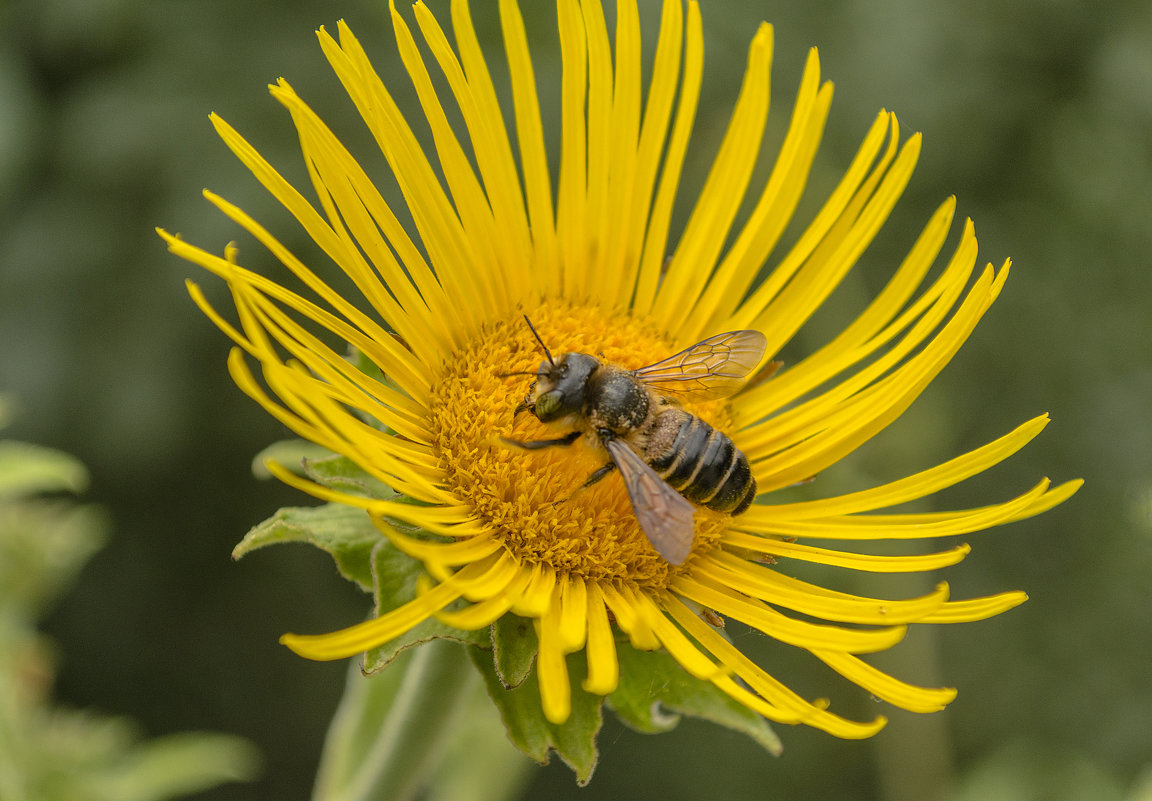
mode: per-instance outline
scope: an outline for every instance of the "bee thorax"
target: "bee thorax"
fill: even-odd
[[[643,424],[648,417],[649,411],[648,393],[629,371],[604,365],[589,381],[587,399],[588,419],[594,429],[608,429],[618,434],[627,434]]]

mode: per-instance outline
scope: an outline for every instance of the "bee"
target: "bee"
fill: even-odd
[[[693,548],[695,505],[736,515],[746,510],[757,493],[748,460],[727,435],[680,407],[681,402],[716,399],[734,394],[764,355],[767,339],[758,331],[742,330],[714,335],[668,358],[637,370],[628,370],[585,353],[570,352],[554,358],[528,318],[524,318],[546,354],[525,397],[513,415],[528,411],[542,422],[571,430],[563,437],[530,441],[503,440],[506,444],[530,450],[571,445],[583,436],[605,448],[610,460],[592,473],[580,489],[593,485],[615,469],[620,472],[640,527],[661,557],[677,566],[685,561]]]

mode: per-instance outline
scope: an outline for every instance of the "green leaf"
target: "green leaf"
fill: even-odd
[[[92,779],[87,791],[94,792],[94,797],[130,801],[157,801],[204,791],[226,782],[249,781],[257,776],[260,760],[256,749],[247,741],[235,736],[203,733],[181,733],[150,740],[138,746],[126,757]]]
[[[288,542],[304,542],[322,549],[333,557],[340,572],[345,578],[358,584],[366,591],[373,590],[372,549],[386,541],[364,510],[341,504],[332,503],[316,507],[291,507],[280,509],[272,516],[249,531],[233,551],[233,558],[238,559],[254,550],[270,545]]]
[[[608,697],[608,704],[622,721],[636,730],[647,733],[659,733],[675,728],[682,714],[704,719],[749,736],[776,757],[782,752],[782,744],[765,719],[725,694],[711,683],[691,676],[665,651],[641,652],[624,643],[617,643],[620,668],[620,682],[617,690]]]
[[[67,491],[77,493],[82,492],[88,486],[88,472],[80,461],[71,456],[56,450],[33,444],[11,441],[0,442],[0,496],[20,496],[45,492]]]
[[[313,793],[314,798],[336,797],[338,789],[350,786],[369,757],[375,739],[388,715],[389,710],[397,703],[397,694],[406,675],[407,667],[415,651],[410,649],[395,660],[388,670],[383,670],[369,677],[365,677],[356,663],[350,659],[346,679],[345,690],[327,733]]]
[[[382,383],[387,383],[391,386],[392,384],[387,379],[380,367],[359,349],[352,345],[348,346],[347,360],[359,370],[370,377]]]
[[[304,458],[303,468],[308,477],[320,484],[331,489],[358,496],[379,499],[396,499],[399,495],[380,480],[369,474],[354,462],[346,457],[337,455],[331,455],[321,458]]]
[[[97,507],[75,505],[62,499],[31,499],[13,502],[0,502],[0,613],[38,616],[64,591],[91,556],[103,546],[109,527],[106,514]]]
[[[577,654],[568,659],[572,696],[572,713],[563,725],[552,724],[545,718],[539,695],[538,682],[534,671],[516,688],[507,690],[498,674],[491,654],[477,648],[469,649],[473,660],[483,675],[488,692],[500,711],[510,741],[524,753],[541,764],[548,764],[550,751],[554,750],[575,772],[580,786],[588,784],[596,765],[598,756],[595,740],[602,723],[602,697],[584,692],[580,685],[586,674],[586,662]]]
[[[504,687],[511,689],[520,686],[530,674],[538,649],[537,637],[531,620],[509,613],[502,616],[491,628],[491,639],[493,650],[495,669]]]
[[[425,573],[422,563],[403,553],[385,539],[372,551],[371,564],[377,616],[387,613],[415,599],[418,593],[418,581]],[[430,617],[391,641],[368,652],[364,658],[363,669],[366,674],[371,674],[387,666],[404,650],[434,639],[447,639],[480,646],[484,648],[490,647],[490,639],[487,629],[469,632],[450,627]]]
[[[451,737],[436,769],[432,772],[424,798],[428,801],[511,801],[523,797],[523,792],[535,771],[535,765],[509,742],[498,711],[481,681],[475,675],[474,688],[467,697],[461,718],[455,725]]]
[[[276,462],[297,475],[305,475],[303,464],[305,460],[325,459],[334,455],[330,450],[307,440],[299,439],[289,439],[275,442],[261,450],[253,459],[251,467],[253,474],[260,479],[272,479],[272,474],[266,467],[268,461]]]
[[[252,465],[253,473],[259,478],[268,478],[272,475],[265,464],[270,461],[276,462],[297,475],[305,476],[327,488],[362,497],[381,499],[396,499],[397,493],[375,477],[369,474],[352,460],[306,440],[296,439],[276,442],[264,449],[254,457]]]

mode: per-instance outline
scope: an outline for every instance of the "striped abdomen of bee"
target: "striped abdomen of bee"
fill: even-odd
[[[733,443],[729,437],[700,418],[679,408],[669,407],[658,413],[641,452],[642,459],[668,484],[691,502],[717,511],[737,515],[746,510],[756,496],[756,484],[746,457]]]

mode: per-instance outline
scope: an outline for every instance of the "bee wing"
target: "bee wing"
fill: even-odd
[[[644,533],[660,555],[670,563],[678,565],[684,562],[691,551],[694,537],[694,506],[669,485],[622,440],[612,438],[605,445],[623,478],[637,518]]]
[[[664,360],[634,371],[634,375],[642,382],[662,392],[678,396],[683,399],[699,401],[725,397],[734,393],[762,359],[766,346],[766,337],[758,331],[740,330],[712,336]]]

